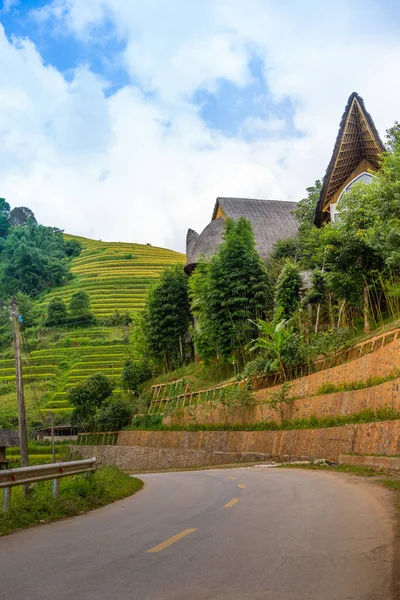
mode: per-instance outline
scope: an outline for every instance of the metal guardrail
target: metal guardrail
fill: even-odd
[[[27,485],[41,481],[52,480],[53,483],[52,488],[53,497],[58,497],[59,493],[59,479],[62,477],[95,471],[96,458],[89,459],[32,466],[13,469],[9,469],[0,471],[0,487],[3,491],[2,506],[2,511],[6,512],[10,509],[11,501],[11,488],[20,485]]]

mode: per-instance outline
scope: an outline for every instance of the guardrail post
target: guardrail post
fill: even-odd
[[[4,487],[2,491],[2,512],[7,512],[10,510],[11,504],[11,487]]]
[[[59,496],[59,479],[55,479],[53,480],[52,481],[52,494],[53,498],[58,498]]]

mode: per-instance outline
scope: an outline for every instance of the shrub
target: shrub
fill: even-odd
[[[90,300],[89,296],[87,292],[83,290],[79,290],[73,294],[70,300],[69,307],[70,313],[72,317],[78,317],[86,316],[90,314]]]
[[[104,319],[104,325],[108,327],[119,326],[124,326],[126,327],[132,323],[132,317],[126,312],[121,314],[116,309],[112,315]]]
[[[102,406],[96,413],[97,429],[101,431],[118,431],[127,426],[130,422],[132,414],[132,408],[125,402],[121,400],[115,400]]]
[[[279,390],[271,395],[268,403],[272,409],[278,412],[281,418],[282,423],[284,419],[285,405],[293,405],[295,398],[289,396],[291,386],[286,382],[281,385]]]
[[[46,326],[56,326],[61,325],[66,323],[67,317],[67,308],[63,299],[58,297],[53,297],[50,301],[47,309],[47,313]]]
[[[131,360],[127,360],[124,365],[123,370],[121,376],[121,381],[123,389],[130,391],[137,391],[140,385],[152,377],[152,371],[149,365],[146,361],[138,362]]]
[[[101,407],[104,401],[111,396],[114,386],[113,382],[103,374],[99,373],[90,377],[85,381],[70,389],[68,393],[68,400],[75,408],[72,418],[74,423],[81,424],[89,418],[94,419],[94,410]]]
[[[65,252],[67,256],[71,258],[74,257],[78,257],[81,253],[82,249],[82,245],[78,240],[74,239],[70,240],[65,241]]]
[[[241,379],[245,379],[255,377],[259,375],[265,374],[269,371],[270,361],[265,353],[260,353],[256,358],[252,360],[247,362],[239,377]]]

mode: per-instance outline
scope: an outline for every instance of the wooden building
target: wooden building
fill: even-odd
[[[188,230],[186,241],[186,259],[185,272],[190,275],[195,268],[201,256],[208,258],[214,254],[222,240],[225,220],[231,218],[236,220],[242,217],[248,219],[252,226],[255,237],[257,249],[261,257],[266,260],[271,252],[274,244],[278,240],[295,236],[298,230],[298,225],[293,212],[296,207],[296,202],[239,198],[217,198],[214,208],[211,221],[200,234],[191,229]]]
[[[332,156],[328,166],[315,213],[315,226],[320,227],[327,222],[337,220],[338,215],[337,206],[343,195],[357,182],[362,181],[367,182],[372,180],[374,171],[380,169],[380,156],[385,149],[370,115],[366,110],[363,99],[354,91],[349,98],[340,125]],[[298,224],[294,216],[295,202],[239,198],[222,198],[216,200],[211,221],[200,234],[192,229],[188,229],[186,241],[186,259],[185,272],[190,275],[195,268],[201,255],[207,258],[214,254],[221,242],[226,218],[238,219],[243,216],[250,221],[255,235],[257,249],[262,259],[267,260],[277,240],[295,236],[298,231]]]
[[[6,455],[6,451],[7,447],[19,447],[20,445],[19,433],[15,430],[8,430],[0,429],[0,469],[8,468],[9,463],[13,461],[7,461]]]
[[[380,162],[379,158],[385,148],[377,131],[371,116],[366,110],[363,99],[354,91],[350,96],[341,120],[338,134],[331,159],[329,163],[316,209],[314,224],[319,227],[330,221],[334,221],[338,218],[337,205],[341,198],[351,187],[354,183],[362,181],[366,182],[371,181],[374,172],[380,168]]]

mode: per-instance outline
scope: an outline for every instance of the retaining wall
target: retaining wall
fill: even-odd
[[[328,383],[335,385],[345,382],[360,381],[364,382],[371,377],[386,377],[397,368],[400,367],[400,339],[396,339],[395,341],[372,353],[331,368],[314,373],[310,375],[299,378],[290,382],[290,395],[294,397],[305,397],[316,394],[321,386]],[[268,395],[280,389],[280,385],[272,388],[262,389],[255,392],[255,395],[258,400],[268,399]]]
[[[387,377],[396,369],[400,367],[400,338],[374,352],[340,365],[289,382],[290,387],[289,396],[296,399],[292,405],[286,405],[283,409],[283,418],[306,418],[312,415],[319,417],[354,414],[366,408],[376,409],[386,406],[400,409],[400,378],[377,386],[353,391],[316,395],[323,384],[337,385],[346,382],[363,382],[373,377]],[[211,410],[208,403],[199,404],[177,412],[172,419],[173,423],[182,424],[195,423],[246,423],[265,420],[280,420],[281,415],[267,404],[272,394],[279,392],[281,385],[253,391],[256,403],[253,407],[241,407],[228,410],[220,404]]]
[[[247,431],[231,432],[217,431],[197,432],[121,431],[118,446],[73,446],[84,458],[96,456],[101,464],[115,464],[124,469],[133,471],[200,466],[269,460],[291,460],[309,458],[324,458],[335,461],[343,454],[380,454],[393,455],[400,454],[400,421],[387,421],[383,422],[319,429],[276,431]]]
[[[281,404],[282,412],[272,409],[268,403],[268,396],[257,400],[257,404],[251,407],[236,407],[230,410],[220,404],[214,408],[207,403],[200,404],[192,407],[188,410],[178,411],[173,418],[166,418],[164,422],[171,422],[175,424],[212,423],[251,423],[268,420],[280,422],[281,418],[286,419],[300,419],[315,416],[319,418],[331,416],[355,414],[367,408],[374,410],[386,407],[400,410],[400,378],[365,389],[306,397],[295,400],[292,404]]]

